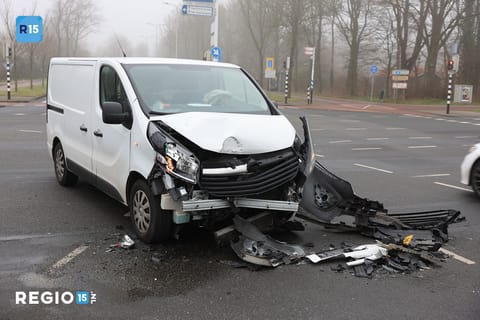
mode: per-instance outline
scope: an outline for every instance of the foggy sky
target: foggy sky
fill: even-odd
[[[101,20],[98,30],[87,38],[88,42],[83,42],[95,46],[101,45],[105,41],[110,38],[116,33],[129,39],[132,43],[136,44],[149,39],[155,39],[155,25],[161,30],[161,25],[165,23],[168,16],[178,10],[182,4],[182,0],[95,0]],[[55,0],[11,0],[14,16],[31,14],[35,1],[37,5],[37,15],[45,16],[50,8],[54,5]],[[167,2],[171,4],[165,4]]]

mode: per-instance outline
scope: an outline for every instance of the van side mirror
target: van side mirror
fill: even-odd
[[[129,117],[129,113],[123,111],[122,105],[118,102],[107,101],[102,104],[102,110],[103,108],[102,116],[103,122],[107,124],[121,124],[125,122]]]

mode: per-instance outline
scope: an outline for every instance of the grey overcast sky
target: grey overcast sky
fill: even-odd
[[[183,0],[93,0],[99,11],[101,22],[97,32],[89,36],[88,40],[95,44],[99,44],[105,40],[109,39],[115,33],[123,35],[136,44],[146,37],[155,38],[155,28],[154,24],[160,24],[165,23],[169,14],[173,14],[175,10],[179,10]],[[37,5],[37,14],[44,16],[54,4],[56,0],[11,0],[12,5],[15,16],[23,14],[30,14],[35,2]]]

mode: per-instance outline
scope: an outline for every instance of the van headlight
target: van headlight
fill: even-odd
[[[198,174],[200,163],[196,156],[186,148],[159,130],[155,125],[151,123],[148,130],[149,139],[153,147],[157,153],[156,155],[156,159],[162,166],[168,174],[195,185],[198,179]]]

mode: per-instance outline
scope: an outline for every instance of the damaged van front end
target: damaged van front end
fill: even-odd
[[[275,211],[279,220],[286,221],[298,211],[302,185],[313,169],[314,157],[308,124],[305,118],[301,118],[304,126],[304,138],[302,142],[288,120],[282,115],[258,115],[207,113],[184,113],[151,118],[147,133],[149,141],[156,152],[156,162],[149,178],[154,194],[161,196],[160,209],[173,212],[173,222],[178,225],[196,221],[205,226],[214,227],[237,214],[248,216],[260,211]]]

